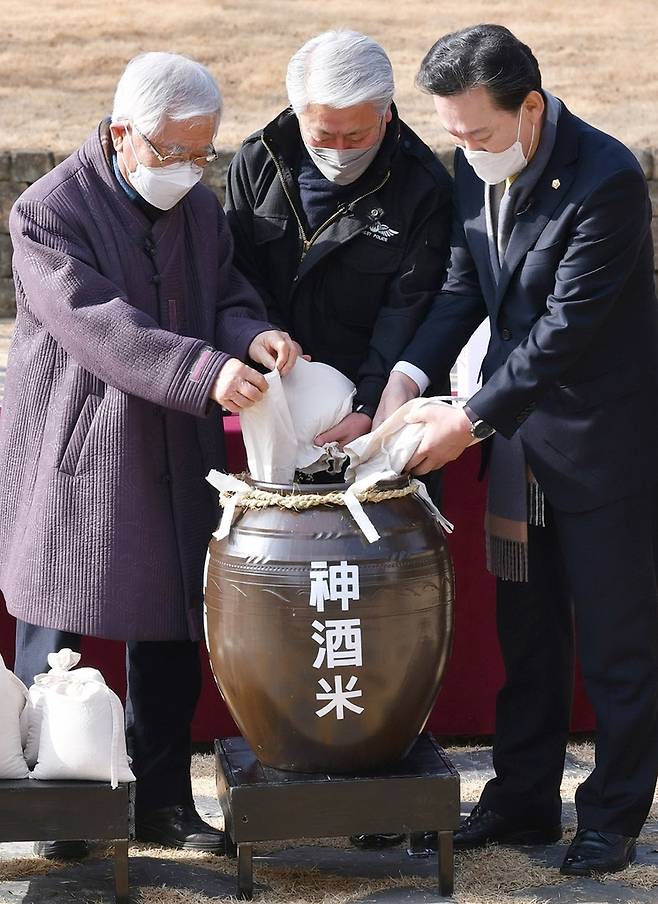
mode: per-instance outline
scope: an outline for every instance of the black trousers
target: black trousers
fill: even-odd
[[[497,582],[497,618],[499,639],[506,670],[506,682],[497,699],[494,763],[496,775],[484,788],[481,804],[525,826],[555,824],[561,819],[560,787],[569,727],[573,679],[575,629],[587,693],[595,711],[597,724],[596,767],[576,792],[579,827],[638,836],[652,803],[658,769],[658,537],[657,500],[653,493],[632,496],[589,512],[565,513],[547,507],[545,528],[529,527],[529,583]]]
[[[126,665],[127,673],[126,726],[127,746],[136,780],[136,818],[157,808],[192,802],[190,770],[191,752],[191,723],[201,689],[201,673],[198,644],[190,641],[154,642],[127,642]],[[47,654],[67,647],[79,652],[81,645],[81,636],[74,634],[17,621],[15,672],[29,688],[35,675],[49,670]]]

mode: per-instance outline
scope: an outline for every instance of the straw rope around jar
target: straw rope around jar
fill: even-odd
[[[224,489],[219,492],[220,503],[224,508],[236,495],[240,495],[237,508],[254,510],[277,506],[284,509],[303,511],[320,505],[347,506],[346,491],[333,491],[325,494],[313,493],[286,494],[250,487],[249,492],[230,489]],[[407,486],[396,489],[378,489],[372,487],[353,494],[358,501],[376,503],[416,493],[416,487],[411,483]],[[243,480],[249,475],[239,474],[237,478]]]
[[[259,488],[248,482],[248,474],[230,475],[212,469],[206,478],[219,493],[219,500],[223,510],[219,526],[212,536],[219,540],[228,536],[237,510],[260,510],[275,507],[302,512],[320,506],[345,506],[368,541],[372,543],[381,537],[362,506],[364,502],[377,503],[415,494],[429,510],[436,521],[448,533],[452,532],[453,526],[441,513],[431,499],[423,483],[414,478],[406,486],[386,489],[376,483],[358,490],[353,483],[346,491],[337,490],[326,493],[283,493]]]

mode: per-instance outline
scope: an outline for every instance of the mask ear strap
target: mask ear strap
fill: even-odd
[[[516,141],[518,142],[520,139],[521,124],[522,120],[523,109],[523,105],[522,104],[520,111],[517,133],[517,137]]]
[[[535,130],[535,126],[533,122],[531,137],[531,140],[528,153],[529,158],[532,151],[534,140]]]
[[[136,169],[140,165],[140,161],[137,155],[132,139],[132,135],[131,135],[126,128],[126,135],[137,165]],[[127,168],[127,163],[126,166]],[[133,171],[128,171],[131,172]]]

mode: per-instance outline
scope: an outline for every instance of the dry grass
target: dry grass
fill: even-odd
[[[215,798],[216,794],[215,765],[214,756],[210,754],[206,755],[197,754],[192,757],[191,775],[194,786],[195,794]]]
[[[561,875],[557,869],[547,867],[533,860],[521,850],[495,846],[491,846],[481,850],[458,853],[456,859],[457,900],[469,900],[476,895],[482,903],[498,904],[517,892],[531,889],[540,886],[555,886],[569,881],[567,877]]]
[[[658,889],[658,867],[653,865],[642,865],[634,864],[625,871],[622,878],[623,884],[631,888],[648,890],[653,889]],[[618,874],[610,877],[614,880],[612,881],[621,879]]]
[[[139,898],[140,904],[212,904],[219,899],[198,893],[190,892],[185,890],[171,889],[164,887],[147,887],[141,889]]]
[[[541,891],[533,894],[533,890],[571,883],[570,879],[560,874],[557,868],[546,866],[532,859],[521,850],[492,846],[483,850],[456,853],[456,885],[453,900],[456,904],[541,904]],[[340,876],[328,874],[317,869],[295,869],[256,862],[255,881],[265,888],[256,892],[258,904],[350,904],[376,892],[397,888],[435,889],[435,878],[393,876],[375,880],[364,877]],[[231,904],[231,898],[224,896],[210,896],[182,889],[149,887],[140,889],[140,904]],[[621,882],[629,888],[647,890],[658,888],[658,867],[635,864],[622,874],[609,877],[615,883]],[[174,858],[191,860],[232,880],[234,865],[223,858],[209,858],[202,855],[175,853]],[[153,857],[165,852],[151,851]],[[601,877],[601,883],[605,884],[607,877]]]
[[[62,861],[55,861],[37,857],[23,857],[0,862],[0,881],[28,880],[34,877],[47,875],[51,873],[65,868],[67,864]]]
[[[560,0],[470,0],[469,4],[429,4],[420,0],[363,0],[358,4],[345,0],[324,4],[309,0],[222,0],[199,0],[191,6],[170,0],[47,0],[34,4],[0,0],[0,13],[3,24],[3,51],[0,63],[0,119],[3,125],[1,143],[4,148],[45,147],[67,151],[75,147],[110,109],[115,82],[128,59],[142,50],[163,49],[186,53],[207,63],[220,80],[226,99],[226,113],[218,143],[234,148],[245,135],[266,122],[285,105],[284,70],[291,54],[310,36],[329,27],[350,26],[375,36],[387,47],[395,66],[398,102],[403,116],[433,146],[446,143],[439,135],[430,100],[417,92],[412,83],[420,60],[434,39],[448,31],[480,21],[494,21],[507,25],[532,47],[541,62],[546,87],[561,96],[573,111],[632,145],[658,145],[658,70],[652,48],[658,47],[658,22],[654,0],[602,0],[594,5]]]
[[[362,877],[331,875],[314,868],[302,869],[275,866],[256,862],[255,882],[266,887],[257,893],[258,904],[347,904],[375,893],[393,888],[435,888],[437,880],[433,877],[392,876],[381,879]],[[456,888],[453,900],[459,904],[504,904],[510,895],[514,895],[515,904],[521,901],[533,904],[538,900],[535,895],[517,899],[517,893],[538,886],[552,886],[568,881],[555,870],[534,862],[524,853],[504,848],[491,847],[483,851],[458,854],[456,866]],[[228,897],[210,897],[181,889],[147,888],[141,890],[141,904],[205,904],[209,901],[231,904]],[[233,866],[222,859],[195,857],[197,862],[232,879]]]
[[[349,844],[347,839],[300,839],[295,841],[256,845],[255,880],[259,888],[256,894],[258,904],[350,904],[371,894],[391,888],[435,888],[435,878],[396,875],[375,879],[366,876],[338,876],[313,868],[290,868],[261,858],[293,845],[343,847]],[[491,846],[483,850],[457,853],[454,904],[542,904],[541,889],[570,882],[555,869],[533,860],[521,849]],[[136,844],[131,847],[131,858],[148,858],[154,861],[175,861],[186,869],[212,871],[224,880],[223,887],[234,887],[236,863],[225,858],[190,851],[174,851],[150,845]],[[181,887],[142,886],[136,894],[138,904],[234,904],[234,898],[220,893],[205,893],[185,888],[184,874],[181,870]],[[23,858],[0,863],[0,881],[32,878],[48,874],[66,865],[37,858]],[[634,865],[623,873],[610,877],[610,881],[619,882],[631,889],[648,890],[658,888],[658,865]],[[196,795],[215,796],[213,756],[198,755],[193,758],[192,771],[194,789]],[[569,752],[576,762],[583,764],[583,779],[594,761],[592,744],[570,744]],[[477,801],[484,782],[485,779],[462,781],[462,801]],[[562,787],[563,800],[572,800],[578,782],[577,778],[566,778]],[[658,841],[658,832],[653,828],[643,833],[639,842],[655,846]],[[573,837],[575,826],[566,826],[564,840],[565,844]],[[355,853],[355,864],[361,855],[364,871],[368,873],[369,857]],[[477,749],[461,747],[451,751],[466,754]],[[222,824],[219,817],[213,823]]]
[[[567,749],[568,754],[575,760],[580,763],[589,768],[593,768],[595,763],[595,750],[594,743],[590,741],[579,741],[568,744]]]

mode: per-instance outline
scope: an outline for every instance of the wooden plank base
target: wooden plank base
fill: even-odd
[[[132,785],[123,783],[113,790],[109,784],[100,782],[44,781],[26,779],[17,781],[0,780],[0,842],[37,841],[60,841],[90,839],[112,842],[114,849],[115,901],[119,904],[129,904],[128,846],[132,825]]]
[[[453,831],[459,826],[460,804],[459,776],[442,749],[430,733],[423,733],[404,760],[388,769],[361,775],[291,773],[263,766],[243,738],[223,738],[215,741],[217,792],[225,823],[228,855],[238,858],[238,898],[251,899],[253,892],[253,843],[307,837],[333,837],[364,833],[410,833],[410,853],[426,855],[422,835],[428,831],[438,831],[438,882],[440,895],[452,895],[454,884]]]

